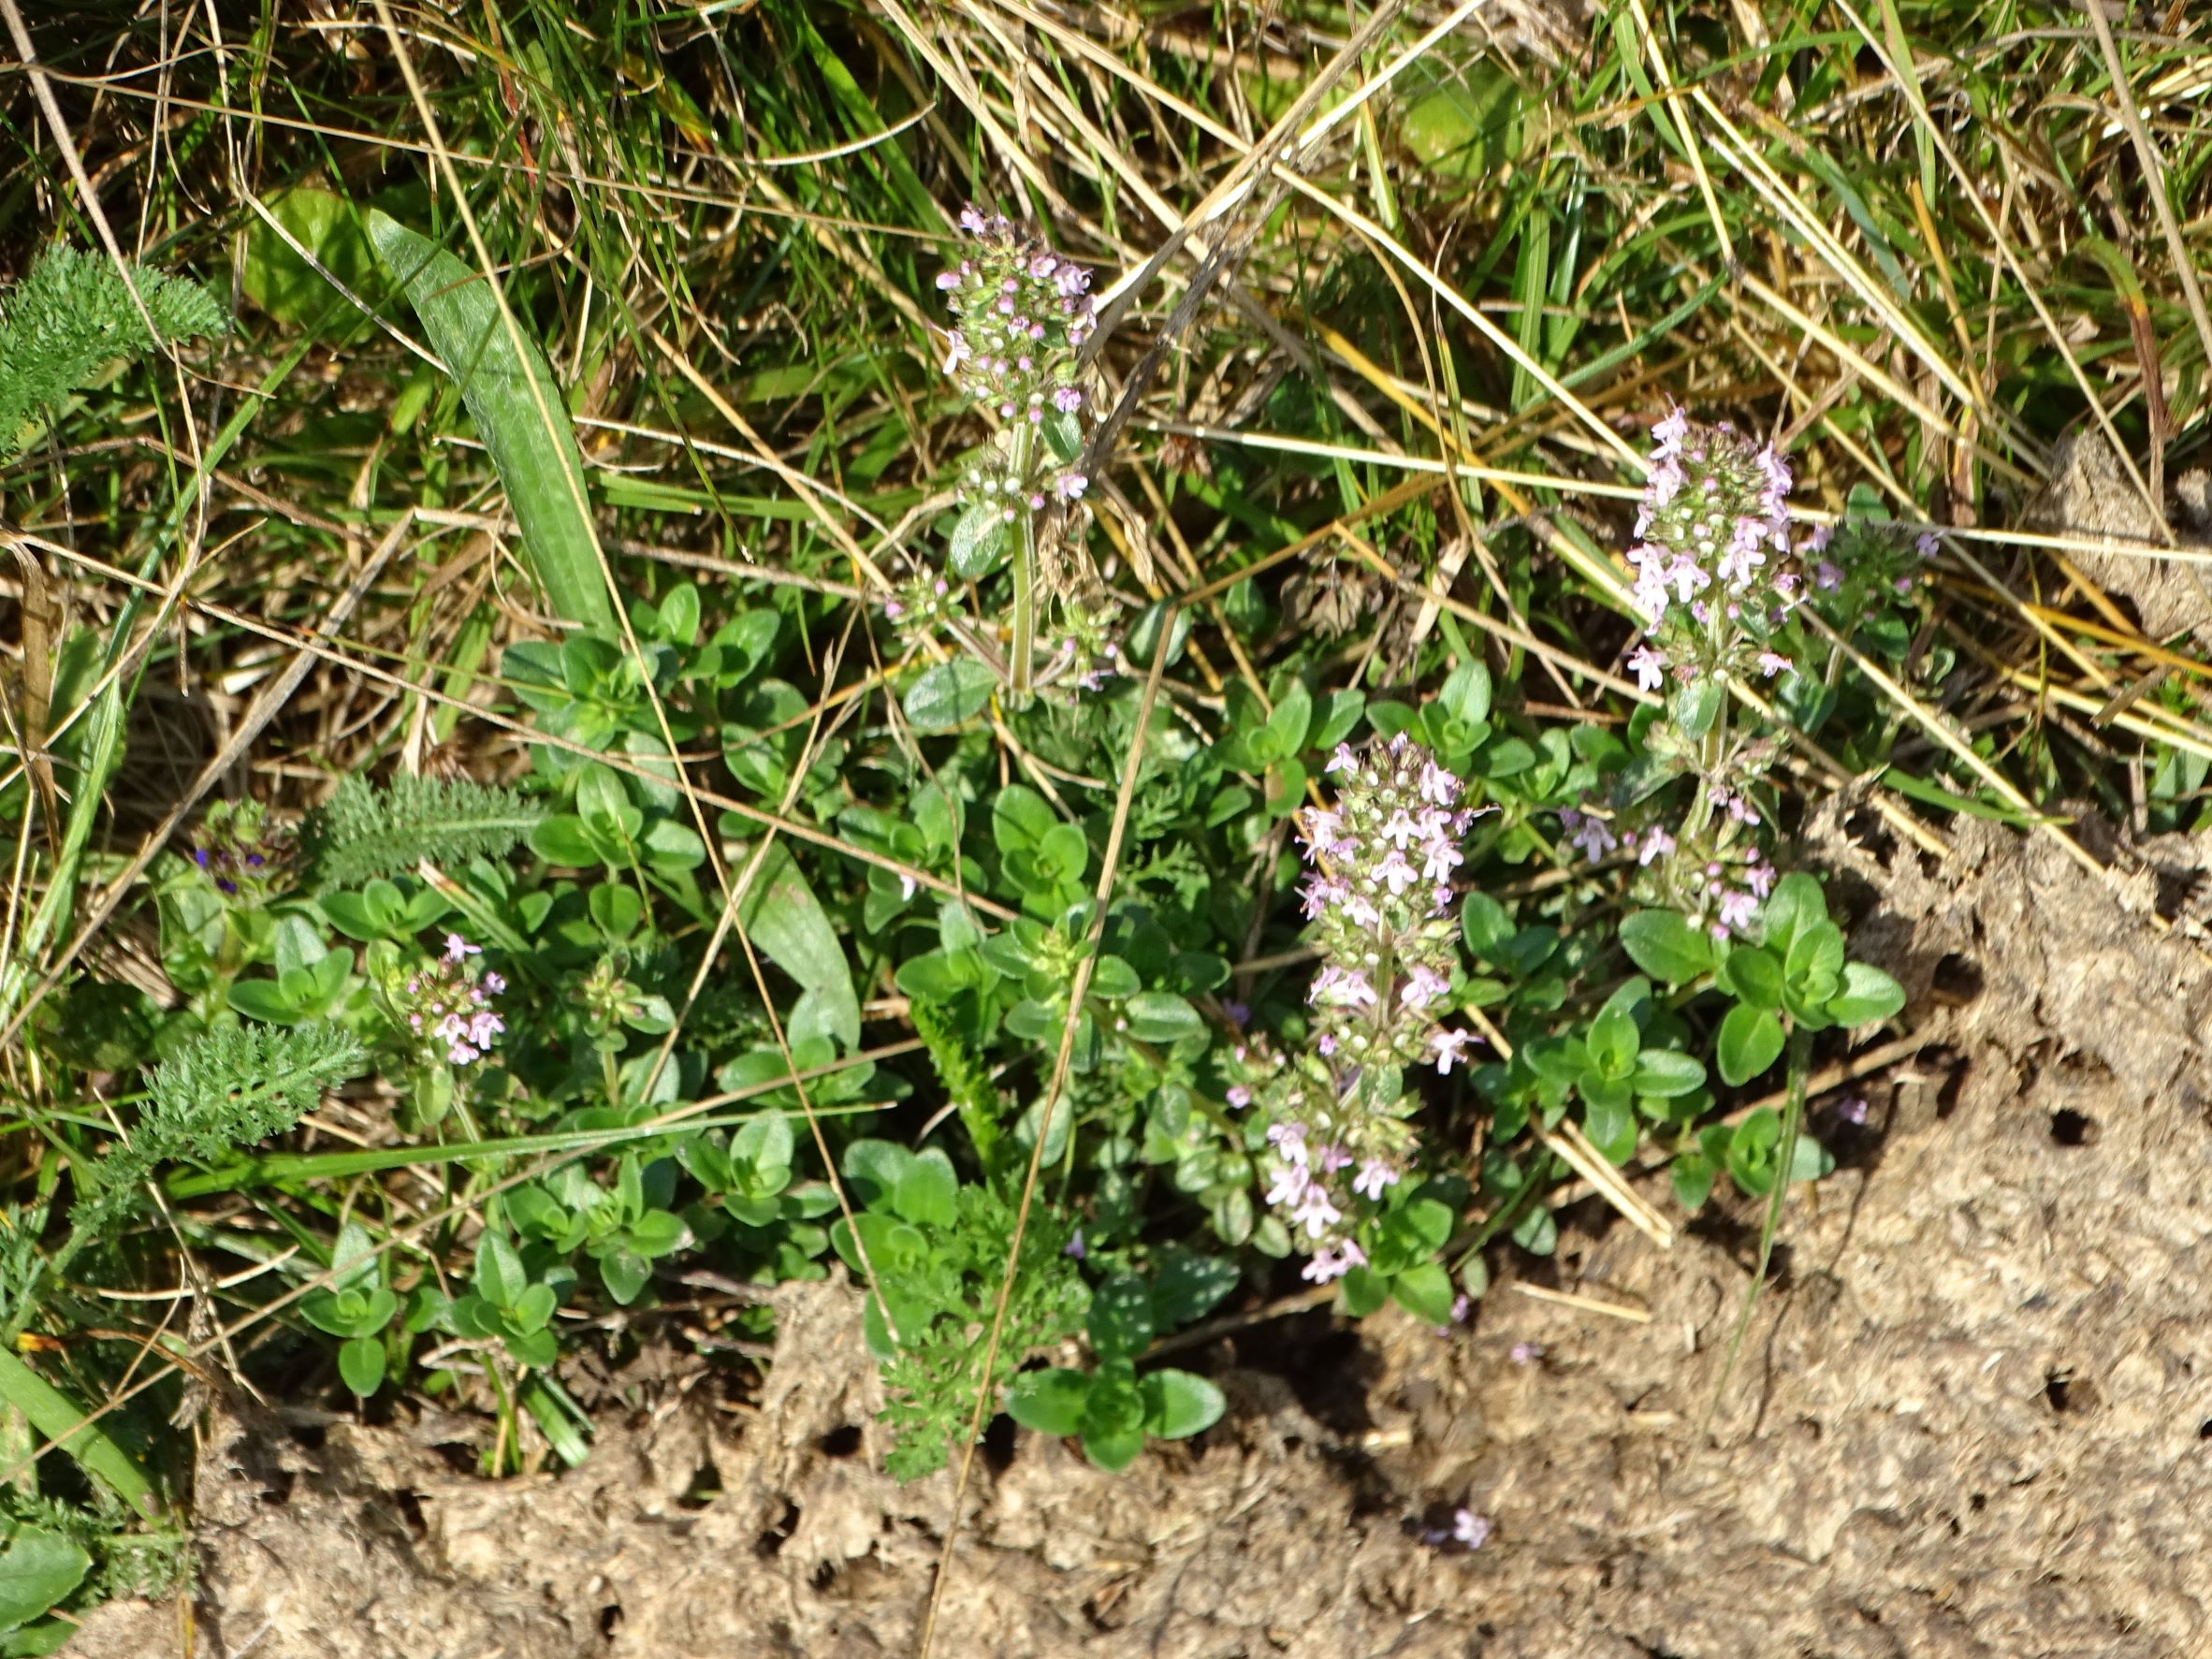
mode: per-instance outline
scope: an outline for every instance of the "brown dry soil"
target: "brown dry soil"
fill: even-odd
[[[2192,917],[2212,844],[2176,839],[2098,849],[2117,875],[2087,875],[2057,844],[1961,821],[1943,864],[1891,845],[1845,800],[1809,837],[1855,916],[1857,949],[1897,971],[1932,1023],[1932,1045],[1869,1086],[1872,1117],[1837,1142],[1843,1167],[1788,1215],[1778,1270],[1713,1432],[1697,1434],[1755,1247],[1742,1218],[1701,1220],[1665,1254],[1593,1201],[1571,1211],[1548,1283],[1650,1312],[1635,1324],[1494,1288],[1468,1330],[1447,1337],[1388,1315],[1349,1332],[1317,1312],[1226,1337],[1202,1355],[1231,1396],[1221,1426],[1108,1477],[1058,1443],[1026,1434],[979,1468],[937,1649],[942,1655],[1191,1659],[1818,1655],[1844,1659],[2202,1654],[2212,1650],[2212,1244],[2205,1091],[2212,970]],[[786,1288],[777,1363],[752,1409],[714,1411],[674,1384],[640,1420],[609,1424],[581,1470],[497,1484],[463,1477],[407,1433],[337,1425],[312,1452],[280,1431],[218,1422],[201,1462],[196,1652],[227,1659],[643,1659],[911,1654],[951,1495],[945,1477],[901,1489],[878,1472],[874,1384],[846,1287]],[[86,1659],[178,1652],[179,1609],[116,1604],[95,1614],[70,1652]],[[1420,1529],[1464,1503],[1495,1523],[1477,1552],[1426,1546]]]

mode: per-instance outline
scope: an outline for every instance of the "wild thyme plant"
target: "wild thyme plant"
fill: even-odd
[[[952,531],[947,565],[961,581],[982,581],[1006,563],[1011,575],[1008,685],[1017,698],[1026,698],[1040,682],[1041,630],[1049,606],[1057,601],[1061,618],[1041,678],[1095,686],[1116,651],[1081,554],[1064,524],[1090,484],[1078,466],[1086,394],[1081,383],[1081,355],[1097,326],[1088,273],[1000,214],[985,215],[970,205],[960,215],[961,229],[971,239],[964,257],[935,279],[958,324],[951,332],[942,371],[996,428],[961,476],[959,490],[966,508]],[[893,620],[924,622],[944,607],[942,580],[924,575],[922,586],[896,600]]]
[[[1283,1215],[1293,1237],[1310,1255],[1303,1276],[1323,1283],[1370,1263],[1360,1229],[1411,1171],[1419,1147],[1407,1121],[1419,1102],[1404,1085],[1406,1068],[1429,1064],[1445,1074],[1463,1056],[1473,1034],[1438,1024],[1437,1012],[1448,1005],[1457,956],[1453,875],[1463,862],[1460,843],[1476,814],[1458,806],[1464,784],[1402,733],[1361,752],[1340,743],[1326,770],[1338,780],[1337,805],[1304,812],[1302,844],[1312,869],[1302,893],[1323,964],[1310,984],[1309,1051],[1268,1079],[1264,1093],[1270,1147],[1268,1203]]]

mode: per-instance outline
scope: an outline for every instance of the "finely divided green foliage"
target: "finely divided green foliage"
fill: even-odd
[[[410,870],[426,858],[440,864],[461,864],[473,857],[502,857],[546,817],[542,806],[514,790],[478,784],[467,779],[440,779],[400,774],[380,787],[348,776],[303,825],[302,844],[318,885],[327,890],[357,887],[371,880]]]
[[[229,318],[211,294],[192,280],[134,265],[128,283],[107,255],[58,243],[50,248],[19,284],[0,298],[0,460],[11,458],[22,446],[32,421],[49,415],[70,393],[87,384],[106,364],[144,355],[163,342],[174,344],[224,333]],[[149,313],[160,340],[147,332]]]
[[[285,1028],[254,1026],[215,1029],[191,1041],[155,1069],[150,1080],[150,1103],[130,1134],[88,1167],[79,1165],[80,1195],[71,1212],[72,1244],[81,1243],[111,1226],[140,1201],[139,1188],[153,1170],[177,1157],[214,1158],[289,1128],[329,1089],[361,1073],[368,1057],[357,1037],[337,1026],[318,1023]]]

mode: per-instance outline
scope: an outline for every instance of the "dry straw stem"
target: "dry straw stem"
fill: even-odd
[[[185,607],[257,635],[307,651],[319,661],[457,711],[528,744],[553,748],[648,783],[665,783],[665,778],[646,764],[625,754],[604,751],[543,732],[519,720],[467,702],[424,681],[417,681],[350,654],[321,639],[307,639],[256,617],[213,602],[187,599]],[[795,839],[886,870],[933,891],[953,897],[997,920],[1011,920],[1017,912],[982,895],[968,893],[936,874],[846,841],[811,824],[771,812],[749,802],[702,788],[696,791],[698,801]],[[40,547],[119,584],[160,591],[158,586],[92,557],[56,544],[39,542]]]
[[[242,757],[295,693],[316,659],[305,646],[296,651],[284,672],[261,689],[245,715],[224,744],[96,901],[79,930],[4,1027],[0,1027],[0,1050],[7,1046],[110,918],[184,819]],[[327,610],[318,632],[322,638],[335,638],[385,569],[412,523],[404,517],[386,535],[355,578]]]
[[[1923,104],[1914,101],[1914,116],[1954,178],[1960,197],[1971,206],[2015,280],[2019,293],[2028,301],[2147,507],[2169,542],[2173,538],[2161,502],[2155,500],[2103,400],[2099,398],[2061,327],[2045,303],[2038,284],[1983,199],[1981,190]],[[1888,50],[1848,0],[1833,0],[1898,85],[1906,83]]]

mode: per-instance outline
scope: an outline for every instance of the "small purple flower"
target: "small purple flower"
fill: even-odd
[[[1232,1108],[1241,1109],[1248,1106],[1252,1099],[1252,1093],[1249,1087],[1242,1084],[1232,1085],[1227,1090],[1225,1098],[1228,1105]]]
[[[1375,876],[1388,886],[1393,898],[1403,897],[1405,890],[1419,880],[1419,873],[1401,851],[1393,849],[1375,869]]]
[[[1431,1034],[1430,1044],[1435,1068],[1440,1075],[1449,1075],[1454,1063],[1464,1063],[1466,1047],[1476,1040],[1474,1032],[1452,1029],[1440,1029]]]
[[[1407,1008],[1421,1009],[1447,997],[1449,987],[1449,981],[1425,963],[1415,965],[1400,993],[1401,999]]]
[[[1626,666],[1635,674],[1639,690],[1649,691],[1657,690],[1663,683],[1666,660],[1647,644],[1639,646],[1627,659]]]
[[[1355,1241],[1346,1241],[1339,1251],[1332,1251],[1327,1247],[1317,1250],[1302,1273],[1302,1277],[1316,1284],[1326,1283],[1341,1277],[1354,1267],[1366,1265],[1367,1257]]]
[[[1676,838],[1663,827],[1654,825],[1648,830],[1638,849],[1637,859],[1639,866],[1648,866],[1657,859],[1673,854],[1677,848]]]
[[[1793,665],[1788,658],[1770,650],[1761,651],[1757,661],[1762,675],[1770,678],[1790,669]]]
[[[1853,1096],[1839,1100],[1833,1108],[1835,1115],[1840,1121],[1855,1126],[1865,1126],[1869,1116],[1869,1104],[1863,1098]]]
[[[1509,1351],[1509,1358],[1514,1363],[1525,1366],[1541,1360],[1544,1354],[1542,1345],[1525,1340],[1515,1343]]]
[[[1291,1212],[1291,1221],[1296,1226],[1302,1226],[1310,1238],[1319,1239],[1343,1218],[1342,1213],[1318,1183],[1310,1183]]]
[[[1924,560],[1933,560],[1937,555],[1940,545],[1937,535],[1931,531],[1924,531],[1916,537],[1914,545],[1918,556]]]
[[[1386,1161],[1378,1158],[1370,1158],[1362,1161],[1353,1182],[1353,1190],[1376,1201],[1381,1201],[1386,1187],[1398,1183],[1401,1178],[1400,1171]]]
[[[1083,1230],[1079,1227],[1075,1230],[1062,1252],[1063,1256],[1079,1260],[1085,1259],[1088,1252],[1084,1237]]]
[[[1080,389],[1072,386],[1062,386],[1054,392],[1052,400],[1055,409],[1063,413],[1073,413],[1082,405],[1083,395]]]
[[[1294,1206],[1302,1203],[1313,1183],[1310,1173],[1302,1160],[1284,1165],[1276,1173],[1265,1199],[1270,1207]]]
[[[1492,1526],[1489,1520],[1465,1507],[1455,1510],[1451,1534],[1452,1539],[1471,1551],[1480,1549],[1492,1534]]]

